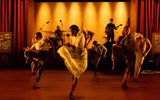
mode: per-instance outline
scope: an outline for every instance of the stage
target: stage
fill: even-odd
[[[130,79],[128,83],[130,89],[124,91],[121,87],[122,74],[121,73],[111,72],[105,72],[99,71],[96,77],[93,73],[92,71],[86,71],[80,78],[78,82],[77,87],[74,94],[75,96],[75,100],[159,100],[160,98],[159,94],[160,86],[160,73],[151,73],[145,72],[147,73],[142,73],[138,82],[134,82],[132,76]],[[72,81],[71,83],[72,78],[71,74],[66,70],[45,70],[42,76],[40,83],[40,88],[38,89],[32,89],[32,84],[33,86],[35,76],[30,73],[32,72],[28,69],[24,69],[20,70],[0,70],[0,100],[69,100],[68,95],[70,91],[72,83]]]

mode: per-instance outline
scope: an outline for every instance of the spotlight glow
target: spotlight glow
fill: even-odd
[[[60,23],[60,20],[62,20],[64,25],[64,20],[65,21],[67,17],[66,12],[66,7],[64,2],[57,2],[55,5],[53,12],[54,11],[53,15],[54,13],[53,17],[54,15],[53,22],[55,25],[54,27],[56,27],[56,25],[60,25],[62,28],[62,24],[61,26],[62,23]],[[66,26],[63,26],[63,27],[64,28]]]
[[[69,17],[68,15],[69,19],[69,27],[71,24],[75,24],[79,26],[80,26],[82,21],[81,16],[82,14],[81,13],[80,4],[78,2],[75,2],[71,3],[71,4],[69,12]]]
[[[84,24],[85,22],[84,26],[88,28],[86,29],[92,30],[94,32],[98,31],[97,30],[97,22],[96,24],[97,20],[97,16],[96,9],[94,5],[94,3],[90,2],[85,4],[87,5],[86,6],[84,12]]]
[[[106,26],[109,22],[108,18],[109,20],[112,16],[111,7],[109,2],[103,2],[100,4],[99,15],[99,19],[98,17],[99,24],[98,22],[98,27],[101,27],[99,28],[98,29],[99,34],[97,35],[100,35],[95,37],[102,37],[99,39],[101,42],[105,42],[106,40],[107,39],[103,38],[105,35],[105,28]]]
[[[115,18],[114,22],[117,22],[115,23],[116,25],[123,24],[123,27],[119,27],[118,32],[116,33],[118,33],[116,37],[122,35],[122,31],[125,25],[127,20],[128,20],[129,14],[128,15],[128,10],[129,6],[128,8],[127,5],[128,2],[118,2],[117,1],[115,10],[114,14]]]
[[[51,17],[50,18],[51,15],[50,8],[48,4],[49,3],[40,3],[39,7],[37,13],[38,11],[36,19],[36,30],[39,31],[41,30],[39,29],[43,26],[43,30],[47,30],[46,27],[48,25],[44,25],[47,21],[50,21]]]

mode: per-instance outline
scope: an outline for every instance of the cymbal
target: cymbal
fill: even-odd
[[[65,30],[60,30],[63,32],[68,32]]]
[[[50,33],[54,33],[56,32],[50,31],[43,31],[42,32]]]
[[[107,38],[107,36],[103,36],[103,38]]]

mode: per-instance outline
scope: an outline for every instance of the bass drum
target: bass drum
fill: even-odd
[[[58,42],[53,38],[49,38],[57,49],[58,46]]]

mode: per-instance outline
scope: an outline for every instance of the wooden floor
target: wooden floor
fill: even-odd
[[[121,82],[122,76],[121,74],[102,72],[98,72],[98,76],[96,78],[91,71],[86,71],[80,78],[76,89],[74,94],[76,98],[75,100],[160,100],[160,74],[158,73],[147,73],[141,74],[139,82],[135,83],[132,76],[130,80],[129,80],[128,84],[130,88],[129,90],[123,90],[121,87]],[[69,92],[71,88],[71,74],[66,70],[45,70],[42,77],[40,84],[40,88],[35,90],[36,89],[32,89],[32,87],[34,80],[35,76],[31,75],[31,74],[30,70],[25,69],[21,70],[0,70],[0,100],[69,100],[68,97]]]

